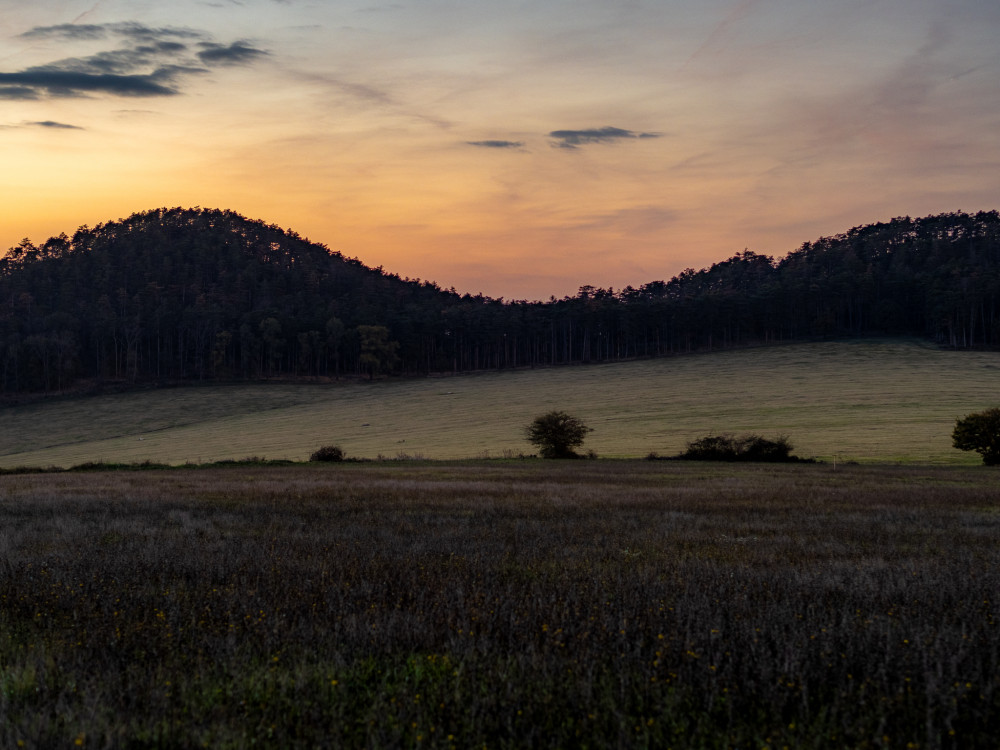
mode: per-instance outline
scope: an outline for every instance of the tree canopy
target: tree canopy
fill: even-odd
[[[529,442],[539,448],[542,457],[552,459],[577,457],[574,449],[582,445],[586,436],[592,429],[588,427],[578,418],[563,411],[553,410],[534,419],[526,428],[526,436]]]
[[[982,412],[970,414],[957,420],[953,433],[953,444],[956,449],[967,451],[974,451],[980,453],[984,464],[988,466],[995,466],[1000,465],[1000,408],[991,408]]]
[[[432,282],[404,278],[364,264],[279,227],[221,210],[162,208],[50,238],[38,246],[26,239],[0,260],[0,394],[63,390],[81,381],[127,383],[188,380],[407,375],[609,361],[813,338],[876,335],[919,335],[949,347],[995,347],[1000,344],[1000,219],[997,211],[893,219],[806,244],[780,259],[746,250],[700,271],[686,269],[672,278],[617,290],[584,285],[576,295],[542,302],[508,301],[442,289]]]

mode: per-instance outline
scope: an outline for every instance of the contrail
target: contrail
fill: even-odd
[[[681,71],[685,69],[706,51],[715,46],[717,41],[728,31],[731,26],[747,16],[754,6],[759,4],[760,0],[742,0],[732,8],[723,21],[719,23],[708,37],[681,67]]]
[[[69,23],[74,24],[79,22],[97,10],[102,3],[102,1],[98,0],[90,9],[80,14]]]
[[[70,24],[76,24],[97,10],[102,4],[102,0],[98,0],[91,8],[81,13],[70,22]],[[34,49],[38,45],[29,45],[29,46],[0,57],[0,61],[7,61],[20,55],[27,51]]]

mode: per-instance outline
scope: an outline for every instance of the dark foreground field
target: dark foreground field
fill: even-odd
[[[1000,493],[997,473],[982,468],[736,467],[636,461],[528,462],[462,464],[378,464],[0,476],[0,747],[525,747],[956,748],[995,747],[1000,713]]]

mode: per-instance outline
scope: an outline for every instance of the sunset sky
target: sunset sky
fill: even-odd
[[[482,0],[295,0],[38,2],[0,1],[0,253],[27,236],[34,241],[160,206],[227,208],[295,231],[369,265],[465,291],[518,300],[574,294],[580,285],[633,286],[709,265],[745,248],[779,257],[808,241],[895,216],[1000,209],[1000,3],[994,0],[546,0],[495,3]]]

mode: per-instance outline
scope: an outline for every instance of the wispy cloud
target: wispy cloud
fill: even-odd
[[[30,86],[12,85],[4,85],[0,81],[0,100],[34,100],[40,98],[36,89]]]
[[[114,40],[119,46],[83,57],[70,57],[12,72],[0,72],[0,99],[35,100],[45,98],[65,98],[102,94],[121,97],[151,97],[179,95],[184,79],[207,71],[212,67],[226,65],[245,65],[268,53],[244,41],[222,44],[215,42],[209,34],[193,29],[166,27],[158,28],[130,22],[107,24],[66,24],[33,28],[21,35],[24,39],[43,38],[72,42]]]
[[[363,83],[359,83],[341,75],[320,73],[304,70],[288,70],[289,75],[301,82],[313,84],[326,88],[339,99],[345,96],[367,106],[392,112],[402,116],[427,123],[437,128],[445,130],[452,128],[452,123],[448,120],[428,113],[410,105],[402,98],[397,96],[394,92]]]
[[[661,133],[639,132],[609,126],[609,127],[574,130],[558,130],[550,132],[549,136],[554,139],[556,146],[560,148],[575,149],[582,145],[608,143],[631,139],[648,139],[661,137]]]
[[[37,27],[21,34],[20,37],[25,39],[56,38],[71,40],[90,40],[107,38],[108,32],[107,25],[75,24],[63,24],[53,26]]]
[[[466,141],[467,145],[486,148],[499,149],[514,149],[523,147],[524,143],[519,141],[497,140],[483,140],[479,141]]]
[[[679,218],[679,213],[674,209],[662,206],[638,206],[590,215],[580,222],[573,228],[591,231],[596,230],[613,230],[624,236],[650,234],[660,231],[676,223]]]
[[[54,129],[77,130],[84,130],[81,127],[69,124],[48,120],[46,121],[30,122],[26,125]]]
[[[8,130],[30,128],[38,128],[56,130],[85,130],[82,127],[46,119],[45,121],[25,121],[18,124],[0,125],[0,130]]]
[[[253,47],[242,41],[238,41],[228,45],[224,45],[216,43],[201,43],[202,50],[196,55],[204,64],[239,65],[246,64],[268,53]]]
[[[116,36],[128,38],[139,41],[151,42],[171,38],[204,39],[209,36],[198,30],[174,27],[151,27],[135,22],[124,22],[120,23],[96,24],[64,24],[51,26],[37,27],[21,34],[22,38],[30,39],[41,38],[59,38],[69,40],[84,40],[103,39]]]
[[[125,75],[99,74],[40,68],[33,68],[17,73],[0,73],[0,98],[37,99],[45,95],[56,98],[79,96],[89,93],[103,93],[120,96],[161,96],[177,94],[177,90],[165,84],[173,77],[169,71],[160,71],[153,75]]]

